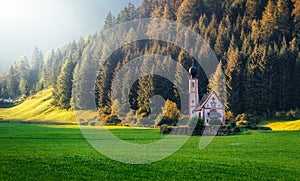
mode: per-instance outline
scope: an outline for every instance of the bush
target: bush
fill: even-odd
[[[259,122],[259,118],[256,116],[251,114],[247,114],[243,113],[244,114],[240,114],[236,117],[236,121],[237,125],[242,126],[248,125],[249,126],[257,125]]]
[[[235,121],[235,117],[233,113],[234,112],[228,111],[225,113],[225,120],[229,122],[231,122]]]
[[[119,116],[114,115],[111,115],[107,116],[103,119],[102,120],[104,125],[108,125],[112,126],[113,125],[117,125],[121,123],[122,121],[117,117]]]
[[[160,129],[160,133],[164,135],[167,134],[169,134],[171,129],[170,129],[169,125],[165,124],[164,124],[162,125],[161,125]]]
[[[287,117],[290,118],[295,119],[299,119],[300,117],[300,111],[298,107],[297,109],[293,110],[289,110],[286,114]]]
[[[237,127],[234,127],[234,132],[239,133],[237,132],[241,132],[241,128],[239,126],[235,126]]]
[[[157,126],[167,125],[172,126],[176,126],[177,122],[174,122],[174,120],[166,116],[163,116],[159,122],[158,121]]]

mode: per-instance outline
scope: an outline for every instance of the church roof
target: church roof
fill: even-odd
[[[195,110],[196,111],[200,111],[202,109],[212,96],[213,95],[215,95],[216,98],[220,100],[215,92],[211,92],[210,94],[204,94],[204,96],[203,96]]]

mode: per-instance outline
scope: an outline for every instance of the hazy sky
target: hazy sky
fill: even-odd
[[[105,16],[111,11],[115,15],[130,2],[134,3],[137,6],[141,4],[142,0],[0,0],[0,72],[5,70],[21,56],[25,55],[31,60],[32,51],[36,45],[42,50],[44,54],[50,49],[58,47],[69,41],[74,39],[77,40],[80,36],[84,37],[88,34],[92,34],[102,28]]]

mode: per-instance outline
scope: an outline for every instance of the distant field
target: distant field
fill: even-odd
[[[18,120],[35,122],[38,121],[47,122],[66,123],[70,123],[77,124],[74,114],[72,111],[60,110],[51,105],[52,100],[51,95],[52,97],[52,89],[48,89],[43,91],[42,91],[33,96],[29,97],[25,102],[19,105],[12,108],[4,108],[0,109],[0,119],[7,120],[11,120],[20,121]]]
[[[26,180],[30,179],[39,180],[68,180],[72,179],[109,180],[204,180],[210,179],[215,180],[296,180],[300,179],[300,131],[290,132],[260,132],[254,131],[250,132],[246,132],[240,135],[224,137],[216,137],[210,145],[204,150],[199,150],[198,147],[200,137],[191,137],[187,143],[173,155],[165,159],[155,163],[144,165],[128,165],[111,160],[105,157],[93,149],[86,141],[77,127],[73,126],[62,126],[9,123],[0,123],[0,180]],[[156,129],[112,129],[111,131],[116,135],[125,140],[143,143],[152,142],[162,137]]]
[[[289,121],[279,122],[281,121],[277,122],[274,122],[267,124],[267,126],[272,128],[272,130],[282,131],[285,130],[299,130],[300,132],[300,120],[296,120],[298,121]]]

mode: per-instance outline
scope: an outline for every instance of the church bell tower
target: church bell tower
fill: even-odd
[[[199,99],[198,90],[198,78],[197,80],[196,76],[198,72],[198,68],[194,65],[194,61],[193,64],[189,70],[189,76],[190,74],[189,81],[189,105],[188,103],[189,111],[189,119],[191,119],[198,116],[196,112],[195,113],[196,106],[198,106]]]

